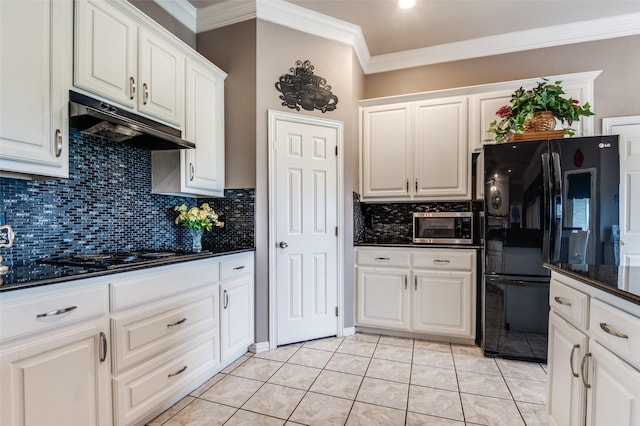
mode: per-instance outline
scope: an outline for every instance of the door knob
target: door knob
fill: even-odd
[[[279,243],[279,247],[284,249],[288,247],[288,243],[284,241],[283,241]]]

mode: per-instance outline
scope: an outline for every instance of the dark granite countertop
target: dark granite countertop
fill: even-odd
[[[402,243],[394,242],[368,242],[362,243],[354,244],[354,247],[388,247],[411,248],[436,248],[459,249],[479,249],[483,247],[479,245],[464,245],[430,244]]]
[[[240,253],[256,251],[254,248],[241,249],[217,252],[206,251],[173,257],[163,258],[153,262],[112,269],[105,269],[45,264],[37,261],[23,265],[11,266],[8,274],[0,275],[0,292],[16,290],[47,285],[113,274],[133,271],[143,269],[210,258]]]
[[[640,266],[595,265],[573,264],[558,263],[554,264],[545,263],[545,267],[551,270],[565,275],[604,291],[615,295],[623,299],[640,305]]]

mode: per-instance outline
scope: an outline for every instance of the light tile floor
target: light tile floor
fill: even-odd
[[[329,338],[281,347],[276,350],[253,355],[246,354],[149,423],[149,426],[274,425],[464,425],[546,425],[546,365],[483,357],[480,348],[360,333],[346,338]]]

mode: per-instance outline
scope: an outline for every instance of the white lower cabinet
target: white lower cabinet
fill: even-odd
[[[475,339],[476,323],[476,249],[437,249],[433,248],[415,249],[359,247],[356,254],[357,264],[357,279],[356,310],[358,326],[370,327],[427,334],[444,338]]]
[[[0,424],[13,426],[32,425],[67,425],[72,426],[111,425],[111,405],[109,335],[106,283],[97,283],[87,280],[72,288],[61,288],[57,293],[48,288],[41,291],[16,291],[0,295],[0,318],[3,324],[0,340]],[[24,312],[23,316],[16,317],[17,311]],[[24,327],[25,322],[32,327]]]
[[[222,281],[220,285],[220,318],[221,358],[224,363],[234,359],[247,352],[248,347],[254,342],[254,312],[253,269],[253,255],[231,256],[221,262],[221,277]]]
[[[0,424],[14,426],[53,425],[80,426],[141,425],[156,416],[245,352],[254,341],[253,253],[242,253],[33,288],[0,292]]]
[[[640,316],[640,307],[556,272],[552,272],[550,293],[549,342],[548,360],[549,372],[548,412],[550,424],[562,426],[582,425],[595,426],[605,425],[628,426],[640,426],[640,353],[634,349],[640,340],[640,331],[637,326]]]

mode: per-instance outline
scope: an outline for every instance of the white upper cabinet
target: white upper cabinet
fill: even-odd
[[[414,135],[414,177],[413,182],[415,198],[442,199],[446,200],[457,199],[470,199],[469,181],[470,159],[468,152],[467,129],[467,122],[468,100],[465,96],[424,101],[415,104]]]
[[[73,3],[68,1],[0,1],[0,50],[2,54],[0,65],[0,175],[12,177],[68,177],[68,90],[71,85]]]
[[[406,198],[410,196],[409,187],[409,181],[412,176],[412,164],[411,107],[409,103],[369,107],[362,110],[361,143],[362,154],[361,161],[362,185],[362,198]]]
[[[483,145],[489,143],[495,143],[495,134],[488,132],[491,123],[495,120],[499,121],[502,119],[496,113],[500,107],[510,104],[511,96],[518,87],[513,89],[477,94],[470,97],[470,106],[471,112],[469,118],[469,139],[471,151],[481,151]]]
[[[134,20],[117,9],[107,2],[91,0],[76,1],[75,34],[74,82],[76,87],[82,88],[131,108],[136,108],[137,62],[137,51],[138,25]]]
[[[470,161],[467,144],[467,116],[468,102],[466,96],[365,107],[361,109],[361,172],[362,200],[388,201],[419,200],[457,200],[470,198],[469,171]]]
[[[152,193],[194,196],[224,196],[224,81],[226,74],[212,64],[194,57],[188,57],[186,65],[186,110],[185,139],[196,144],[196,149],[161,151],[153,151],[152,156],[153,167],[152,184]]]
[[[185,59],[178,44],[154,23],[140,13],[126,2],[112,2],[93,0],[76,0],[75,29],[74,85],[92,94],[171,125],[180,129],[184,126]]]

